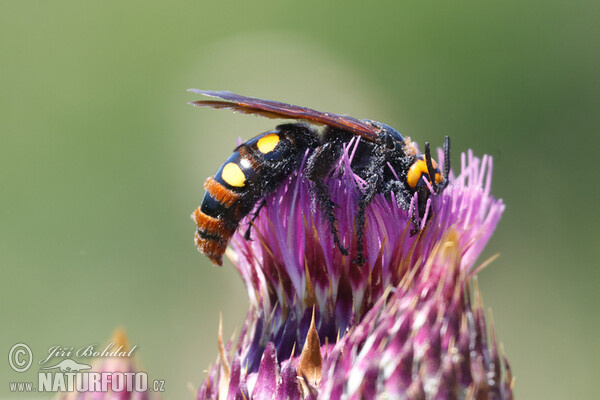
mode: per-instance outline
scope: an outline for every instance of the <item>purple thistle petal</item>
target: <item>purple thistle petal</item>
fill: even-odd
[[[253,399],[258,400],[270,400],[275,392],[277,387],[278,371],[279,367],[277,361],[276,350],[273,343],[269,342],[266,347],[264,353],[258,372],[258,373],[252,394]]]
[[[285,366],[282,370],[281,377],[281,382],[278,386],[274,395],[273,400],[298,400],[302,399],[302,395],[300,389],[295,367],[289,360]]]
[[[227,400],[236,400],[237,395],[240,390],[241,376],[241,365],[239,356],[236,354],[234,357],[231,369],[229,384],[229,388],[227,398]]]

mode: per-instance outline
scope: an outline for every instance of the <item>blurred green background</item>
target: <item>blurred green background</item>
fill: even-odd
[[[116,326],[124,326],[150,379],[166,380],[165,399],[191,399],[188,382],[197,388],[217,354],[216,341],[219,313],[223,313],[225,336],[241,328],[247,305],[245,289],[230,264],[215,269],[194,247],[191,213],[201,200],[203,182],[230,153],[238,137],[249,138],[274,126],[274,121],[191,107],[185,103],[199,98],[185,91],[189,87],[232,91],[387,122],[419,142],[442,143],[444,135],[452,136],[454,156],[470,148],[478,155],[491,154],[495,159],[493,193],[504,199],[508,209],[482,259],[500,251],[502,256],[479,275],[485,304],[493,309],[499,339],[503,342],[516,379],[516,397],[522,399],[600,398],[597,379],[600,350],[600,271],[597,252],[599,195],[597,158],[600,120],[600,3],[587,1],[421,2],[389,2],[365,5],[315,2],[250,2],[242,4],[201,1],[1,1],[0,6],[0,291],[0,353],[5,354],[15,342],[26,342],[39,357],[52,345],[76,346],[106,342]],[[11,371],[5,358],[0,364],[0,398],[51,397],[9,393],[8,381],[34,380],[37,368],[20,375]]]

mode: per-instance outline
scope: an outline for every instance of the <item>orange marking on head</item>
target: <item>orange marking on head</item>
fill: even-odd
[[[229,208],[236,203],[240,199],[240,195],[226,188],[212,177],[209,177],[205,182],[204,187],[207,192],[216,200],[224,206]]]
[[[407,176],[407,182],[410,187],[414,188],[418,185],[419,181],[425,174],[429,175],[427,164],[424,155],[419,155],[417,160],[409,169]],[[439,183],[443,180],[440,173],[435,171],[438,167],[437,163],[432,158],[432,165],[435,170],[430,172],[434,175],[435,182]]]

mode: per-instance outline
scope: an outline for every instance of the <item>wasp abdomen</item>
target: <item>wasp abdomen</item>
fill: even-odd
[[[240,145],[218,170],[213,177],[207,179],[204,186],[206,191],[201,204],[192,215],[198,227],[195,236],[195,242],[201,252],[208,256],[213,263],[220,265],[229,240],[237,228],[240,222],[252,209],[259,199],[273,191],[281,181],[291,173],[297,166],[298,155],[305,151],[308,146],[307,141],[298,139],[298,130],[302,130],[310,136],[313,134],[307,128],[297,125],[281,125],[278,129],[261,134]]]

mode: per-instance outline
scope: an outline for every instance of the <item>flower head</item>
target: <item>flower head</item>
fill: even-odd
[[[323,398],[339,398],[343,394],[351,398],[373,398],[370,393],[384,393],[393,398],[433,398],[437,399],[480,398],[509,399],[512,395],[512,384],[509,366],[505,358],[500,356],[492,323],[488,338],[481,294],[476,286],[472,302],[470,296],[468,271],[461,270],[461,253],[455,232],[451,231],[438,244],[418,275],[408,274],[398,286],[388,290],[367,313],[364,318],[336,343],[325,361],[320,388]]]
[[[124,330],[120,328],[113,333],[108,349],[112,352],[111,356],[103,354],[94,360],[89,373],[87,372],[74,374],[73,388],[69,388],[70,392],[64,392],[55,398],[65,400],[103,400],[108,399],[131,400],[148,400],[152,398],[158,399],[158,396],[151,396],[147,390],[147,377],[144,377],[145,373],[140,372],[133,359],[129,357],[131,348]]]
[[[276,191],[265,199],[265,205],[254,220],[246,220],[252,227],[252,240],[246,240],[240,232],[234,235],[230,255],[248,290],[250,309],[237,345],[222,346],[220,361],[211,370],[199,393],[199,398],[277,398],[371,398],[384,393],[412,398],[456,398],[479,394],[484,383],[490,392],[509,398],[511,386],[501,380],[501,369],[494,337],[487,339],[485,319],[479,303],[471,304],[468,287],[474,263],[491,235],[504,209],[503,203],[490,195],[492,160],[485,155],[481,160],[469,153],[461,156],[461,174],[449,176],[450,184],[440,195],[431,195],[424,218],[418,218],[416,194],[409,204],[389,195],[377,194],[368,207],[364,238],[366,262],[362,265],[354,264],[357,248],[355,221],[359,199],[365,184],[350,168],[358,140],[350,141],[326,182],[332,201],[336,204],[335,215],[340,238],[344,246],[351,250],[349,255],[343,255],[334,244],[329,221],[311,195],[311,187],[302,167],[283,182]],[[233,358],[227,355],[227,349],[234,350]]]

